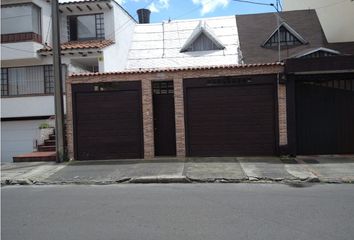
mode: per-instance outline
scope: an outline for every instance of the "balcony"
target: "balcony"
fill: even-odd
[[[41,19],[41,9],[36,5],[32,3],[24,3],[20,4],[1,5],[1,41],[2,61],[22,59],[34,59],[38,58],[37,52],[41,47],[42,42]]]

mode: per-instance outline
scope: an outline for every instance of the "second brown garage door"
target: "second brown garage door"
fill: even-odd
[[[103,84],[95,85],[91,84],[73,85],[73,107],[75,143],[75,153],[76,159],[81,160],[122,159],[123,158],[143,158],[143,140],[142,121],[141,98],[141,86],[140,82],[122,82],[120,83]]]
[[[184,81],[185,95],[186,137],[187,155],[192,156],[235,156],[258,155],[274,155],[276,150],[275,123],[275,103],[274,99],[275,89],[272,78],[266,79],[247,79],[237,78],[235,79],[189,79]],[[257,84],[258,81],[262,83]]]

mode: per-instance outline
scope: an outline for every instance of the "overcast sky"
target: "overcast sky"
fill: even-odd
[[[115,0],[120,4],[134,17],[136,18],[136,10],[140,8],[147,8],[151,10],[151,22],[159,22],[170,19],[174,20],[178,19],[199,18],[203,17],[222,16],[240,14],[244,14],[264,12],[269,12],[275,10],[270,6],[262,6],[253,4],[236,2],[232,0]],[[269,3],[275,3],[275,0],[259,0],[256,2]],[[74,0],[60,0],[60,2],[72,1]]]

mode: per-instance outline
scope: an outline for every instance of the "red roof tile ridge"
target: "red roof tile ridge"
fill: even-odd
[[[220,69],[244,68],[256,67],[269,66],[284,66],[283,62],[276,62],[272,63],[267,63],[245,64],[240,64],[222,65],[200,66],[179,67],[177,68],[161,68],[139,69],[130,69],[121,71],[103,72],[97,72],[77,73],[73,73],[68,76],[72,77],[93,76],[113,75],[134,74],[152,73],[159,72],[173,72],[177,71],[196,70]]]

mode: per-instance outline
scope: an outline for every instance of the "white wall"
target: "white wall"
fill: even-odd
[[[36,42],[17,42],[15,43],[11,43],[1,44],[1,60],[4,61],[8,60],[29,59],[38,60],[39,58],[37,51],[43,47],[43,45]]]
[[[350,42],[354,41],[354,1],[349,0],[345,1],[335,0],[283,0],[284,10],[286,11],[308,9],[315,9],[320,21],[328,42]]]
[[[54,115],[54,96],[35,96],[31,97],[29,96],[27,97],[15,97],[1,98],[1,118],[29,117],[38,116],[45,116]],[[65,97],[64,99],[64,109],[65,107]]]
[[[100,71],[108,72],[113,71],[119,71],[124,70],[127,64],[129,50],[133,39],[134,29],[136,22],[125,12],[120,7],[113,3],[113,11],[111,11],[107,18],[112,20],[111,22],[107,22],[105,18],[105,29],[110,29],[105,32],[106,36],[106,39],[111,39],[115,41],[115,44],[110,46],[103,49],[102,58],[103,56],[103,65],[100,61],[100,67]]]
[[[1,122],[1,162],[12,162],[12,157],[21,154],[28,153],[33,151],[33,142],[36,137],[39,133],[39,129],[38,128],[41,123],[45,122],[45,120],[27,120],[25,121],[6,121]]]

